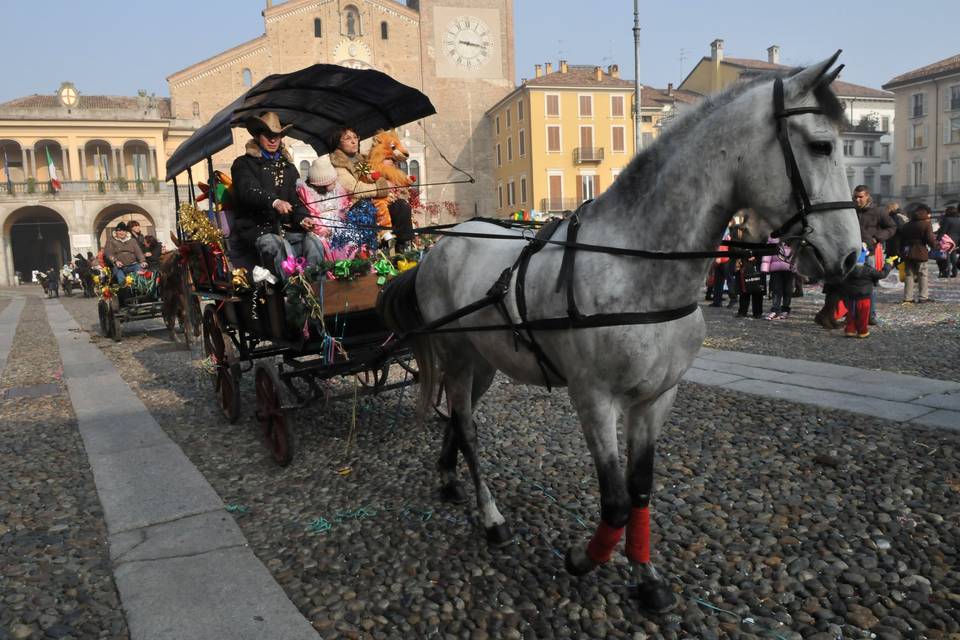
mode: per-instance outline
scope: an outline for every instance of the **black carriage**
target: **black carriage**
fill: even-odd
[[[377,71],[348,69],[333,65],[315,65],[297,72],[269,76],[220,112],[179,147],[167,163],[167,181],[173,181],[176,198],[180,257],[186,264],[191,295],[206,302],[201,319],[204,366],[220,409],[231,424],[238,421],[241,410],[240,382],[243,375],[253,373],[256,398],[256,416],[274,461],[283,467],[291,462],[294,452],[292,424],[295,411],[318,401],[378,393],[416,382],[417,376],[409,349],[395,343],[374,310],[382,279],[375,275],[360,275],[352,279],[316,281],[309,286],[322,310],[305,331],[289,317],[283,282],[253,282],[250,271],[231,265],[229,236],[218,243],[191,238],[184,221],[185,211],[199,213],[191,168],[205,163],[210,184],[206,185],[205,218],[221,232],[225,227],[217,183],[223,176],[214,170],[211,156],[233,144],[232,127],[242,127],[248,117],[271,110],[293,126],[288,135],[308,143],[321,155],[330,151],[326,143],[333,131],[346,123],[362,137],[436,113],[427,96]],[[341,376],[356,376],[357,384],[347,393],[330,396],[322,382]],[[187,174],[187,202],[182,203],[176,179]]]

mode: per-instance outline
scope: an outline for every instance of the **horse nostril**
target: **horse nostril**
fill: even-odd
[[[858,257],[860,252],[855,250],[848,254],[843,261],[842,266],[843,272],[843,276],[846,276],[856,266]]]

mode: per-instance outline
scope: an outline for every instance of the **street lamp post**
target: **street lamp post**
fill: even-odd
[[[640,28],[639,21],[638,0],[634,0],[634,24],[633,28],[634,40],[635,76],[634,99],[634,123],[635,153],[639,153],[642,149],[641,122],[641,88],[639,76],[640,52]]]

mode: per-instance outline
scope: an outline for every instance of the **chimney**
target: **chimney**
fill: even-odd
[[[273,4],[272,0],[266,0],[266,8],[269,9],[271,8]]]
[[[619,68],[617,64],[613,64],[608,66],[608,74],[613,78],[619,78]]]
[[[535,78],[540,78],[543,74],[542,65],[536,63],[535,68]]]
[[[673,83],[668,83],[667,90],[667,95],[672,97],[673,93]]]
[[[600,83],[603,79],[603,72],[602,67],[598,66],[597,65],[594,69],[595,75],[595,80]]]
[[[568,64],[566,60],[560,60],[559,63],[559,69],[560,73],[564,73],[564,74],[568,73]]]
[[[772,45],[767,49],[768,57],[768,62],[774,64],[780,64],[780,49],[779,45]]]
[[[552,62],[546,62],[545,65],[545,74],[550,75],[553,71]]]
[[[711,44],[711,59],[715,62],[722,62],[723,58],[723,53],[724,41],[721,39],[715,39]]]

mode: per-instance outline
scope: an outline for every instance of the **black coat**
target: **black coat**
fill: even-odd
[[[281,155],[281,159],[276,161],[265,159],[256,143],[252,140],[247,143],[247,153],[237,158],[232,165],[231,174],[233,184],[232,189],[236,218],[234,232],[243,244],[253,247],[257,238],[266,233],[276,233],[278,228],[283,231],[302,233],[301,221],[310,214],[302,203],[296,191],[296,183],[300,175],[293,164]],[[286,215],[279,215],[271,204],[277,199],[286,201],[293,205],[293,211]]]
[[[845,299],[862,299],[869,298],[876,282],[883,278],[884,274],[867,264],[858,264],[847,276],[844,280],[841,286],[841,296]]]
[[[861,210],[857,210],[862,242],[867,244],[868,251],[873,252],[877,242],[883,242],[893,236],[897,230],[896,224],[884,207],[874,206]]]

